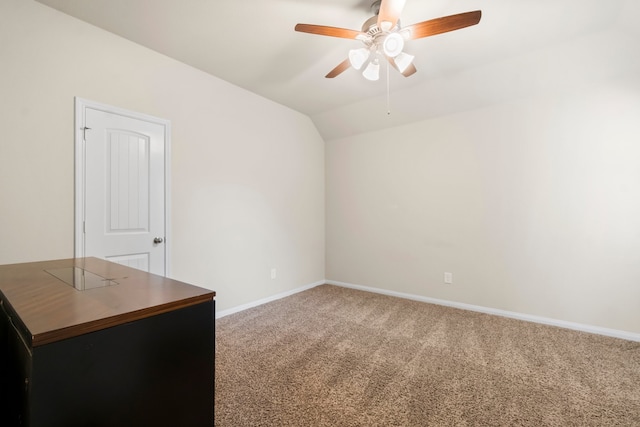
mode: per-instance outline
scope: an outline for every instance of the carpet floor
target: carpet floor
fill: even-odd
[[[216,320],[215,422],[217,427],[273,426],[588,426],[640,426],[640,343],[591,334],[328,285],[323,285],[294,295]]]

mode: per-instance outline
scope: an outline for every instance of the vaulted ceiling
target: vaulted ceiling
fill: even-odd
[[[347,57],[348,50],[362,46],[360,41],[294,32],[296,23],[318,24],[358,30],[372,14],[370,0],[38,0],[47,5],[310,116],[325,139],[331,139],[480,107],[545,91],[566,90],[640,68],[638,57],[640,33],[631,18],[640,14],[639,1],[630,0],[408,0],[401,16],[403,26],[438,17],[482,9],[482,20],[478,25],[439,35],[407,42],[405,51],[414,55],[417,73],[407,79],[391,69],[387,86],[386,67],[382,67],[382,78],[376,82],[367,81],[357,70],[349,69],[334,79],[325,79],[325,75]]]

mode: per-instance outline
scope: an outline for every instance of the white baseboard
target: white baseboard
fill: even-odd
[[[317,282],[287,291],[276,294],[272,296],[234,307],[230,309],[224,310],[216,313],[216,319],[220,318],[258,306],[267,303],[307,290],[326,283],[327,281],[323,280]]]
[[[559,320],[497,309],[444,300],[370,287],[331,280],[328,280],[323,283],[349,288],[407,299],[450,307],[478,312],[510,318],[548,325],[585,332],[634,341],[640,342],[640,334],[595,326]]]
[[[331,280],[323,280],[265,298],[225,310],[216,313],[216,318],[220,318],[274,301],[315,287],[323,284],[327,284],[412,300],[494,315],[574,330],[633,341],[640,342],[640,334],[636,333],[565,321],[538,316],[480,306],[404,293],[366,286]]]

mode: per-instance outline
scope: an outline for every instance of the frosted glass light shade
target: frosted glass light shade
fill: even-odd
[[[359,70],[367,60],[369,57],[369,50],[366,48],[361,48],[357,49],[350,49],[348,56],[351,66],[356,69]]]
[[[391,30],[392,26],[392,23],[388,21],[382,21],[379,25],[380,29],[383,31],[387,31]]]
[[[372,61],[371,61],[363,72],[363,76],[367,79],[373,81],[375,81],[379,79],[379,68],[380,68],[378,59],[377,58]]]
[[[404,46],[404,38],[398,33],[391,33],[386,36],[383,42],[383,50],[385,54],[389,57],[395,57],[401,53]]]
[[[405,53],[400,53],[395,59],[395,63],[400,73],[403,73],[412,62],[415,57],[412,55]]]

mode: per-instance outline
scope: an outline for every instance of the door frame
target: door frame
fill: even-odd
[[[74,135],[75,146],[74,161],[75,172],[74,170],[75,189],[74,200],[75,205],[74,212],[74,258],[84,257],[85,251],[84,229],[85,209],[85,185],[86,169],[84,136],[85,118],[85,110],[89,108],[126,117],[149,122],[163,126],[165,138],[164,143],[164,211],[165,219],[164,232],[165,276],[169,278],[171,269],[171,218],[171,189],[170,185],[171,181],[171,122],[168,120],[85,99],[77,96],[74,99],[75,110]]]

